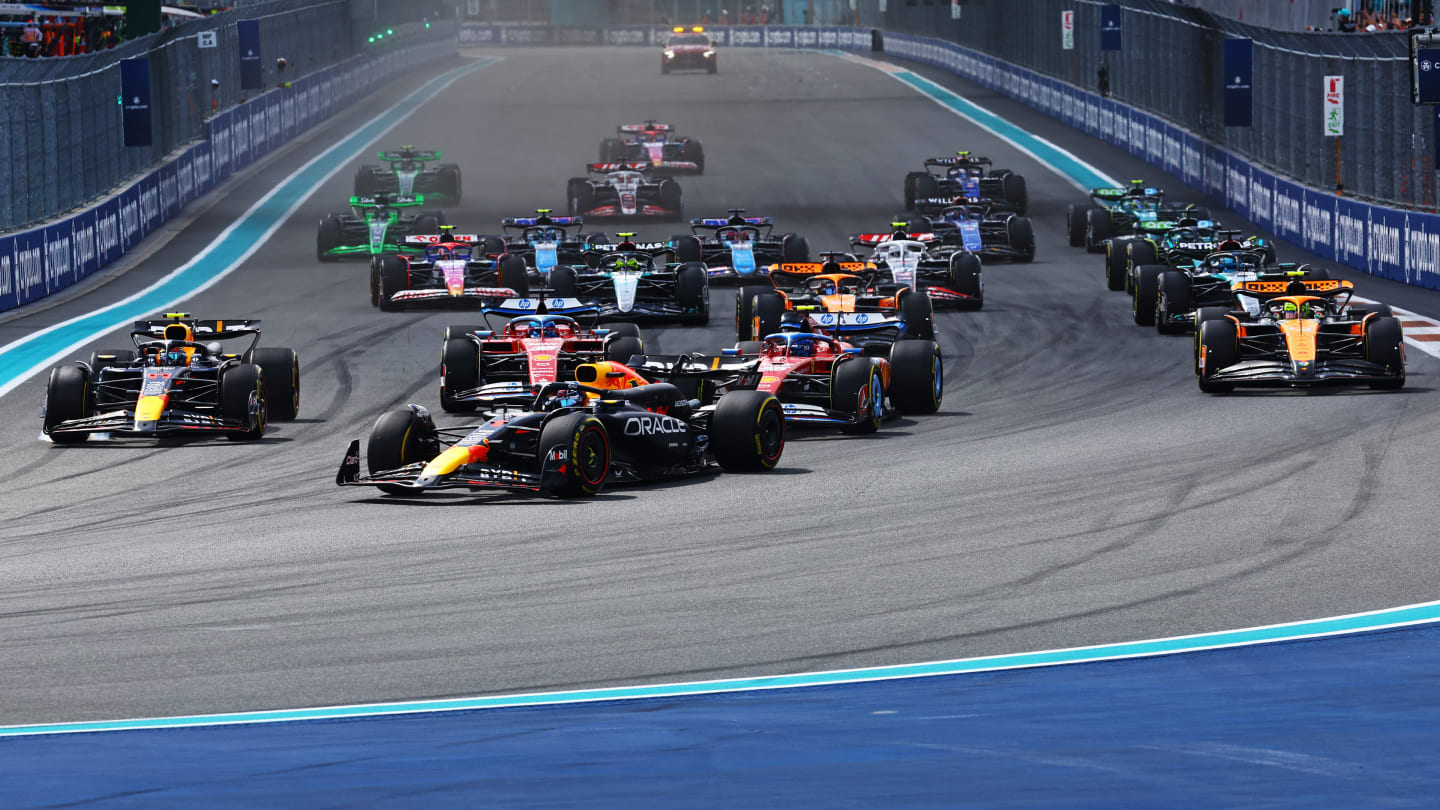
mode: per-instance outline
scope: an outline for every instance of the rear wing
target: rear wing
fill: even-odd
[[[1136,196],[1131,188],[1104,187],[1090,189],[1089,194],[1092,198],[1098,201],[1113,201],[1129,197]],[[1145,198],[1158,199],[1164,197],[1164,190],[1152,187],[1146,187],[1141,189]]]
[[[712,228],[735,227],[743,225],[773,227],[773,217],[745,217],[742,222],[732,222],[726,218],[694,218],[690,220],[691,228]]]
[[[399,150],[387,150],[378,152],[378,157],[381,161],[394,162],[410,160],[424,162],[437,161],[441,159],[442,153],[438,150],[418,150],[407,148],[403,148]]]
[[[960,156],[934,157],[926,159],[924,164],[927,168],[933,166],[989,166],[993,164],[989,157],[962,155]]]
[[[521,228],[539,225],[570,226],[579,226],[584,224],[583,217],[577,216],[554,217],[544,216],[537,216],[533,217],[518,217],[501,219],[502,227],[514,227]]]
[[[590,244],[584,252],[588,254],[606,254],[618,252],[638,252],[655,254],[668,251],[673,248],[673,243],[668,241],[660,242],[625,243],[622,248],[622,244]]]
[[[651,163],[642,161],[631,161],[629,162],[612,162],[587,164],[587,171],[591,173],[602,174],[619,171],[646,171],[651,168]]]
[[[1353,293],[1354,286],[1352,282],[1344,280],[1309,280],[1298,278],[1287,280],[1261,280],[1237,282],[1230,287],[1233,294],[1262,300],[1289,295],[1309,295],[1327,297]],[[1305,272],[1298,270],[1290,272],[1299,273]]]
[[[673,125],[651,121],[648,121],[640,124],[626,124],[617,126],[617,134],[633,134],[645,132],[658,132],[673,133],[675,130]]]
[[[256,335],[260,334],[261,319],[221,319],[207,320],[191,319],[185,316],[177,314],[166,318],[135,321],[132,325],[132,335],[159,338],[163,338],[165,327],[178,323],[190,327],[193,331],[197,341],[202,339],[221,340]]]
[[[421,194],[407,195],[398,195],[353,196],[349,198],[349,206],[356,208],[407,207],[423,205],[424,198]]]
[[[795,262],[774,264],[770,268],[771,273],[780,273],[800,277],[810,276],[828,272],[857,273],[879,269],[874,263],[863,261],[824,262],[809,262],[801,263]]]
[[[894,314],[883,312],[848,312],[840,313],[812,311],[819,307],[797,306],[795,310],[801,312],[808,312],[810,321],[819,329],[828,332],[848,334],[886,330],[898,330],[904,320]]]
[[[895,240],[895,234],[887,232],[888,233],[863,233],[852,235],[850,241],[853,246],[873,246]],[[938,234],[931,232],[906,233],[904,239],[922,242],[931,242],[940,238]]]
[[[407,235],[402,242],[408,244],[433,245],[449,242],[472,244],[479,243],[481,236],[474,234],[465,234],[452,233],[440,235],[435,234],[427,235]]]

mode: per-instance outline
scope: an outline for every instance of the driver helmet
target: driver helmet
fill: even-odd
[[[189,354],[183,347],[176,345],[169,345],[164,348],[161,364],[165,366],[184,366],[189,364]]]
[[[638,258],[630,257],[619,257],[614,264],[615,269],[627,271],[637,271],[641,269],[641,265]]]
[[[1281,319],[1287,320],[1298,319],[1300,316],[1299,308],[1295,302],[1291,301],[1285,301],[1282,306],[1280,314]]]
[[[818,279],[815,285],[815,292],[820,295],[834,295],[837,291],[837,287],[835,283],[832,279]]]
[[[542,336],[546,338],[556,338],[560,337],[560,331],[558,325],[552,321],[548,321],[543,325],[542,332]]]
[[[815,347],[814,340],[809,337],[796,337],[791,340],[789,346],[789,355],[793,357],[812,357],[815,353]]]
[[[573,387],[554,392],[542,404],[542,410],[547,411],[570,407],[576,407],[583,404],[586,400],[585,393]]]

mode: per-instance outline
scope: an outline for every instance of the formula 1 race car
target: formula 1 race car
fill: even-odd
[[[714,75],[718,69],[715,43],[702,27],[694,26],[687,31],[684,27],[676,26],[666,41],[662,53],[662,74],[668,74],[675,70],[703,70]]]
[[[360,475],[360,440],[350,443],[335,482],[342,486],[375,486],[394,495],[418,495],[431,490],[453,488],[474,490],[497,489],[540,492],[563,497],[593,496],[605,485],[673,479],[703,472],[716,465],[727,471],[764,472],[777,466],[786,443],[782,405],[773,395],[755,390],[732,390],[711,404],[696,404],[671,383],[650,383],[622,364],[583,364],[575,370],[576,381],[542,385],[528,408],[493,410],[482,423],[438,428],[427,410],[417,405],[387,411],[373,425],[366,447],[369,475]]]
[[[934,338],[933,305],[929,296],[908,286],[879,281],[882,274],[875,264],[856,260],[849,254],[826,253],[824,262],[775,265],[770,272],[771,286],[743,286],[737,295],[736,328],[739,342],[756,339],[785,330],[825,334],[861,347],[874,343],[890,343],[903,339],[930,339]]]
[[[297,354],[289,348],[257,348],[260,320],[197,320],[184,313],[168,313],[162,318],[134,322],[131,332],[133,349],[99,351],[87,361],[53,368],[48,382],[42,430],[55,443],[65,444],[85,441],[91,434],[103,433],[115,436],[156,436],[219,433],[233,440],[254,440],[263,437],[268,422],[295,419],[299,401],[299,364]],[[250,342],[240,353],[225,352],[221,341],[248,338]]]
[[[405,244],[404,237],[411,234],[437,234],[446,222],[444,212],[424,213],[412,216],[401,215],[401,209],[421,206],[424,201],[422,196],[388,195],[350,197],[351,214],[333,213],[321,219],[317,231],[317,257],[321,262],[335,261],[344,258],[371,259],[386,253],[420,252],[422,248]]]
[[[601,163],[646,163],[652,174],[660,175],[690,173],[703,175],[705,164],[704,148],[700,141],[689,137],[676,137],[673,125],[649,121],[639,124],[627,124],[616,127],[619,137],[603,139],[599,150]]]
[[[372,305],[384,311],[397,311],[416,304],[442,305],[493,306],[507,299],[528,297],[532,281],[539,285],[540,279],[520,255],[503,253],[493,257],[476,254],[476,244],[484,241],[476,234],[454,234],[447,229],[442,235],[406,236],[403,243],[406,248],[424,251],[420,256],[389,254],[376,257],[372,263],[370,275],[370,298]]]
[[[889,276],[891,283],[927,292],[935,306],[950,305],[962,308],[979,309],[983,307],[984,299],[982,264],[979,256],[963,245],[944,241],[949,234],[943,232],[911,231],[909,222],[893,222],[894,231],[887,233],[864,233],[851,236],[851,244],[855,247],[874,247],[869,261]]]
[[[1159,223],[1143,223],[1142,235],[1110,238],[1106,248],[1107,285],[1112,284],[1111,275],[1120,271],[1115,266],[1120,263],[1126,269],[1122,287],[1133,296],[1136,292],[1140,267],[1159,264],[1181,271],[1193,267],[1216,251],[1242,251],[1255,254],[1259,265],[1266,268],[1276,264],[1277,254],[1274,244],[1262,236],[1254,235],[1241,238],[1240,231],[1223,229],[1216,222],[1183,220],[1187,224]],[[1114,256],[1122,248],[1124,255],[1118,263]]]
[[[918,205],[948,205],[989,201],[1006,205],[1017,214],[1025,214],[1028,207],[1028,192],[1024,177],[1006,169],[994,170],[990,158],[973,156],[968,151],[961,151],[954,157],[938,157],[927,159],[924,163],[925,171],[907,173],[904,185],[905,210],[916,210]]]
[[[673,356],[651,355],[632,359],[633,368],[648,378],[670,382],[700,401],[709,401],[739,387],[758,384],[759,390],[774,394],[780,401],[788,424],[838,428],[846,432],[865,433],[877,431],[882,421],[897,413],[931,414],[938,410],[943,394],[942,360],[938,345],[928,340],[905,340],[886,345],[877,343],[863,350],[825,335],[800,332],[769,334],[763,341],[745,343],[716,357],[697,354]]]
[[[389,164],[388,168],[372,165],[363,165],[357,172],[354,184],[354,196],[367,197],[382,194],[407,196],[420,194],[427,203],[458,204],[462,197],[461,171],[458,164],[449,163],[430,168],[425,164],[439,161],[442,156],[440,150],[423,150],[407,145],[397,149],[378,152],[378,159]]]
[[[1195,368],[1201,391],[1222,394],[1238,386],[1305,387],[1342,384],[1367,384],[1374,389],[1399,389],[1406,383],[1402,324],[1383,306],[1377,310],[1348,306],[1354,287],[1349,281],[1292,279],[1239,282],[1232,291],[1237,300],[1252,299],[1257,303],[1254,316],[1245,308],[1206,314],[1197,331]]]
[[[1165,201],[1162,189],[1145,186],[1142,180],[1133,180],[1130,188],[1095,188],[1090,191],[1092,203],[1084,205],[1071,204],[1067,206],[1067,231],[1070,244],[1074,247],[1084,246],[1089,252],[1104,252],[1106,239],[1137,233],[1145,222],[1163,222],[1178,223],[1189,220],[1198,221],[1212,219],[1208,209],[1198,205]]]
[[[492,408],[502,404],[522,406],[533,399],[536,386],[571,378],[576,368],[582,364],[611,360],[624,363],[645,350],[638,328],[632,324],[617,324],[615,329],[584,328],[574,317],[595,316],[595,309],[567,299],[515,299],[484,310],[486,326],[452,325],[445,330],[442,354],[440,400],[444,411],[453,412]],[[513,316],[499,331],[488,323],[492,315]]]
[[[773,220],[768,217],[745,217],[743,208],[731,208],[727,218],[703,218],[691,220],[692,234],[675,235],[671,238],[677,261],[705,263],[710,280],[745,280],[763,276],[766,268],[775,263],[809,262],[810,258],[808,243],[803,237],[792,233],[773,234]]]
[[[584,255],[584,264],[556,266],[550,273],[546,297],[576,298],[596,308],[600,320],[673,320],[684,324],[699,325],[709,321],[709,286],[705,266],[698,262],[669,261],[675,255],[670,242],[634,243],[634,233],[618,233],[621,243],[591,245]]]
[[[663,220],[678,221],[684,219],[680,185],[672,178],[651,179],[644,173],[650,164],[643,162],[588,164],[589,178],[571,178],[567,185],[567,197],[570,215],[591,218],[658,218]]]
[[[584,223],[583,217],[551,217],[551,209],[537,209],[535,216],[508,218],[501,220],[504,237],[486,243],[486,252],[506,252],[524,257],[528,265],[541,275],[547,275],[556,265],[583,263],[583,255],[592,245],[609,243],[604,234],[578,232]]]
[[[1029,218],[992,203],[977,203],[945,206],[926,215],[912,218],[907,227],[916,232],[927,232],[935,234],[942,245],[956,245],[976,254],[986,261],[1002,260],[1020,263],[1028,263],[1034,261],[1036,245],[1032,222]]]
[[[1317,281],[1330,279],[1328,270],[1308,265],[1284,264],[1267,267],[1264,255],[1257,251],[1227,250],[1216,252],[1191,265],[1172,268],[1162,265],[1142,265],[1137,270],[1137,291],[1134,301],[1134,320],[1139,325],[1154,325],[1160,334],[1180,334],[1195,328],[1197,311],[1205,308],[1233,306],[1232,290],[1236,284],[1251,281],[1284,282],[1297,279]],[[1244,299],[1252,308],[1251,315],[1258,315],[1258,303],[1253,299]]]

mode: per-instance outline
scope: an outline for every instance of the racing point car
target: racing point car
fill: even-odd
[[[683,220],[683,206],[679,183],[671,178],[650,179],[645,172],[650,166],[645,162],[590,163],[587,168],[591,176],[587,178],[571,178],[567,185],[567,197],[570,216],[582,216],[588,218],[658,218],[663,220],[678,221]]]
[[[826,253],[824,262],[775,265],[770,272],[771,286],[742,286],[737,296],[736,325],[737,341],[748,341],[782,331],[798,331],[828,335],[862,348],[875,343],[889,344],[902,339],[930,339],[934,338],[933,305],[929,296],[906,285],[879,282],[882,273],[874,263],[857,261],[849,254]]]
[[[258,348],[260,320],[197,320],[184,313],[168,313],[162,318],[134,322],[131,332],[133,349],[96,351],[87,361],[53,368],[48,382],[42,430],[56,444],[83,442],[93,433],[149,437],[219,433],[233,440],[254,440],[263,437],[268,421],[295,419],[299,401],[299,364],[297,354],[289,348]],[[240,353],[225,352],[221,342],[248,337],[250,342]]]
[[[558,266],[549,273],[549,285],[544,295],[548,297],[575,298],[597,309],[599,320],[673,320],[685,324],[699,325],[709,321],[709,285],[705,266],[698,262],[676,262],[672,245],[668,242],[634,243],[634,233],[619,233],[620,243],[591,245],[584,254],[584,263]]]
[[[575,371],[576,381],[545,383],[526,409],[505,408],[490,412],[482,423],[438,428],[427,410],[415,404],[386,412],[375,422],[366,444],[368,475],[360,475],[360,441],[351,442],[335,481],[342,486],[375,486],[390,494],[409,495],[450,488],[475,490],[496,489],[540,492],[567,498],[594,495],[605,485],[673,479],[703,472],[716,466],[728,471],[763,472],[775,468],[784,450],[785,430],[782,407],[774,395],[752,389],[730,391],[709,405],[686,398],[674,384],[650,383],[619,363],[582,364]]]
[[[967,151],[961,151],[954,157],[938,157],[927,159],[924,163],[925,170],[907,173],[904,184],[904,201],[906,211],[915,210],[918,203],[925,201],[948,204],[989,201],[1007,204],[1016,214],[1025,214],[1028,207],[1028,192],[1024,177],[1006,169],[994,170],[990,158],[974,156]]]
[[[943,394],[942,362],[939,347],[930,340],[906,340],[860,349],[826,335],[800,332],[785,332],[768,335],[763,341],[745,343],[718,356],[693,355],[665,356],[651,355],[632,359],[632,368],[649,378],[671,382],[687,394],[705,402],[740,387],[758,384],[759,390],[773,394],[780,400],[787,423],[803,426],[837,427],[846,432],[865,433],[877,431],[883,420],[897,413],[932,413],[938,410]]]
[[[528,297],[532,281],[539,282],[520,254],[502,253],[493,257],[476,254],[476,245],[484,239],[474,234],[455,234],[447,229],[442,235],[408,236],[403,239],[406,248],[424,252],[419,256],[388,254],[376,257],[372,263],[370,275],[370,298],[372,305],[384,311],[396,311],[418,304],[443,305],[491,306],[508,299]]]
[[[368,260],[386,253],[419,252],[418,247],[404,243],[404,237],[411,234],[437,234],[446,220],[443,212],[402,215],[401,209],[421,206],[424,201],[421,195],[382,195],[350,197],[351,213],[331,213],[321,219],[317,231],[317,257],[321,262],[334,261],[344,258],[359,258]]]
[[[700,218],[691,220],[692,233],[672,236],[676,259],[683,262],[704,262],[711,280],[743,280],[763,276],[766,267],[778,263],[808,262],[810,258],[808,243],[803,237],[792,233],[773,234],[773,220],[768,217],[744,217],[745,209],[731,208],[727,218]]]
[[[689,137],[676,137],[672,125],[650,121],[639,124],[625,124],[617,127],[618,137],[604,139],[600,145],[599,156],[601,163],[647,163],[652,174],[679,174],[684,173],[703,174],[705,163],[704,149],[700,141]]]
[[[452,325],[445,330],[442,354],[440,400],[444,411],[453,412],[490,408],[503,403],[519,407],[532,400],[536,386],[570,378],[581,364],[611,360],[623,362],[644,351],[644,343],[635,324],[618,324],[612,329],[583,328],[574,316],[595,315],[595,309],[567,299],[515,299],[483,311],[486,326]],[[500,330],[494,329],[488,321],[492,315],[513,316]]]
[[[1207,208],[1192,204],[1165,201],[1162,189],[1145,186],[1143,180],[1133,180],[1129,188],[1095,188],[1090,190],[1091,203],[1082,205],[1072,204],[1067,206],[1067,232],[1071,247],[1083,246],[1090,252],[1105,252],[1105,239],[1137,233],[1142,229],[1141,223],[1158,221],[1176,223],[1186,220],[1210,220],[1211,216]]]
[[[374,196],[378,194],[421,195],[427,203],[458,204],[462,197],[461,172],[458,164],[449,163],[430,168],[425,164],[440,161],[442,156],[440,150],[423,150],[407,145],[397,149],[378,152],[378,159],[389,164],[388,168],[372,165],[362,165],[357,172],[354,184],[354,195],[358,197]]]
[[[1237,300],[1253,299],[1254,307],[1205,314],[1197,332],[1195,369],[1201,391],[1223,394],[1239,386],[1304,387],[1341,384],[1367,384],[1374,389],[1399,389],[1406,383],[1402,325],[1386,308],[1364,309],[1348,305],[1354,289],[1349,281],[1292,279],[1237,282],[1232,292]]]
[[[706,34],[701,26],[691,27],[688,31],[683,27],[677,26],[672,29],[672,33],[667,39],[662,52],[662,74],[668,74],[675,70],[703,70],[714,75],[718,69],[715,44],[710,36]]]
[[[887,233],[862,233],[851,236],[852,247],[873,247],[870,262],[889,276],[892,283],[925,291],[936,305],[950,305],[963,308],[980,309],[984,303],[982,264],[979,256],[964,245],[945,241],[945,232],[911,231],[911,224],[906,222],[891,222],[894,231]]]
[[[917,231],[935,233],[943,245],[959,245],[988,261],[1002,260],[1020,263],[1028,263],[1034,260],[1036,243],[1032,224],[1029,218],[1009,210],[1005,206],[987,202],[939,206],[933,209],[926,206],[916,206],[922,215],[911,220],[908,226]]]

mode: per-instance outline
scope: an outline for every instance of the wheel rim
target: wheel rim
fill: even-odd
[[[604,482],[609,466],[609,448],[605,437],[598,428],[591,427],[585,429],[576,443],[576,456],[574,460],[575,468],[582,481],[589,486],[597,487]]]
[[[757,439],[763,460],[772,466],[778,459],[783,448],[784,438],[784,421],[780,415],[777,401],[772,398],[763,406],[762,414],[757,427]]]
[[[941,401],[943,393],[943,365],[940,357],[937,355],[932,358],[932,363],[934,383],[934,400],[937,406]]]
[[[870,412],[871,418],[877,422],[880,420],[883,414],[883,397],[881,380],[878,373],[872,373],[869,390],[870,404]]]

